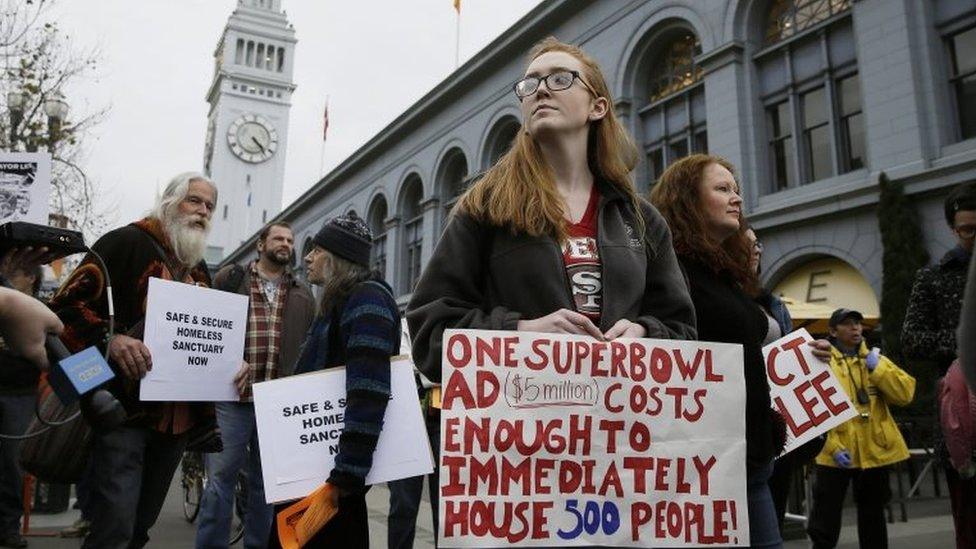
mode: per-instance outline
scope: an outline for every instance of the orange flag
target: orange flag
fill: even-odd
[[[302,547],[324,527],[338,513],[338,508],[333,505],[332,492],[337,489],[330,483],[326,483],[303,499],[279,512],[276,520],[279,540],[283,549],[298,549]]]

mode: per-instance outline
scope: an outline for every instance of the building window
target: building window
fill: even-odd
[[[660,40],[663,45],[659,48],[651,47],[650,52],[664,52],[649,62],[650,71],[647,78],[648,104],[639,110],[649,183],[653,185],[668,166],[678,159],[693,153],[707,153],[708,143],[706,125],[704,87],[701,68],[696,65],[694,57],[701,53],[700,43],[694,33],[684,28],[677,28],[663,34]]]
[[[248,41],[247,44],[246,49],[245,64],[248,66],[253,66],[254,60],[254,47],[255,45],[253,41]]]
[[[854,35],[850,16],[834,17],[850,9],[850,0],[784,1],[771,2],[765,36],[768,41],[774,26],[777,30],[774,47],[767,47],[754,57],[765,116],[765,141],[767,145],[768,184],[762,192],[774,192],[824,179],[865,167],[865,137]],[[833,20],[825,27],[810,28],[829,19]]]
[[[441,167],[438,171],[438,187],[440,191],[440,199],[443,206],[443,213],[441,227],[446,226],[450,213],[458,199],[465,190],[470,182],[468,178],[468,164],[463,152],[459,149],[455,149],[445,155]]]
[[[277,72],[281,72],[283,71],[285,56],[284,48],[278,48],[277,53]]]
[[[256,64],[256,68],[261,69],[264,67],[265,53],[265,46],[262,42],[257,45]]]
[[[275,70],[275,46],[267,46],[264,67],[270,71]]]
[[[373,245],[371,249],[370,268],[377,271],[385,278],[386,276],[386,244],[387,236],[385,224],[388,210],[386,200],[381,196],[374,199],[368,210],[367,223],[373,236]]]
[[[243,61],[244,57],[244,39],[237,39],[236,43],[235,58],[235,64],[241,65]]]
[[[421,206],[423,195],[423,186],[419,176],[415,174],[408,177],[404,182],[401,201],[399,208],[400,217],[403,221],[403,230],[401,238],[401,253],[399,275],[402,295],[412,292],[420,276],[423,239],[423,210]]]
[[[849,9],[851,4],[851,0],[776,0],[771,3],[768,12],[769,16],[767,22],[765,33],[765,41],[767,45],[789,38],[802,31]]]
[[[972,27],[949,37],[948,42],[951,64],[951,77],[950,82],[953,88],[958,116],[961,139],[967,139],[976,137],[976,27]]]
[[[702,79],[702,70],[694,61],[694,56],[701,53],[700,43],[692,32],[684,31],[681,36],[673,40],[659,59],[652,70],[651,102],[656,101],[695,84]]]

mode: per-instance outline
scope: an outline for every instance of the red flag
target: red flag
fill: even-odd
[[[329,124],[328,101],[328,97],[324,108],[323,124],[323,141],[327,141],[327,133]]]

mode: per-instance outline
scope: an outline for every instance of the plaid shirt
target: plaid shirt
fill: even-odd
[[[245,342],[245,359],[250,366],[249,386],[240,401],[249,402],[253,400],[251,385],[257,382],[272,380],[277,377],[278,364],[281,336],[282,318],[291,276],[286,270],[279,279],[276,301],[270,304],[264,291],[262,281],[257,269],[257,260],[251,264],[250,275],[248,327]]]

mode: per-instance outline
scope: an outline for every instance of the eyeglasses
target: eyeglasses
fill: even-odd
[[[764,244],[760,241],[756,240],[753,244],[753,248],[757,251],[761,253],[762,253],[764,249]]]
[[[954,228],[955,232],[962,238],[967,239],[973,239],[976,235],[976,225],[962,225]]]
[[[542,82],[546,82],[546,86],[549,91],[561,91],[570,88],[577,78],[592,94],[597,95],[595,91],[580,77],[578,71],[568,70],[560,70],[541,77],[537,76],[530,76],[516,82],[513,86],[513,90],[520,101],[536,92]]]

